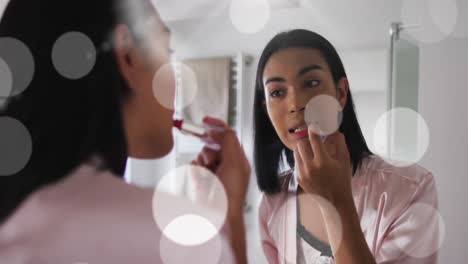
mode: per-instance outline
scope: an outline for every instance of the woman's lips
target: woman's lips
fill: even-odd
[[[308,133],[308,129],[306,128],[304,129],[303,129],[296,131],[293,133],[292,133],[294,137],[299,138],[307,137]]]

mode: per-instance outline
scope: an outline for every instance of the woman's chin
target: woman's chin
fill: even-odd
[[[172,150],[174,146],[174,140],[171,132],[171,136],[167,138],[168,139],[163,142],[161,142],[157,148],[155,148],[154,158],[161,158],[169,154]]]
[[[174,146],[174,141],[171,133],[170,137],[168,137],[163,140],[158,140],[158,142],[153,142],[153,144],[149,143],[144,147],[142,148],[138,148],[132,149],[130,146],[129,152],[129,156],[133,158],[140,159],[156,159],[161,158],[169,154],[172,150]]]

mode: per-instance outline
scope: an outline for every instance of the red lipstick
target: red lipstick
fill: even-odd
[[[182,132],[187,133],[194,136],[198,137],[202,137],[206,134],[206,130],[202,127],[194,124],[188,121],[184,120],[174,120],[173,122],[173,126],[177,128]]]

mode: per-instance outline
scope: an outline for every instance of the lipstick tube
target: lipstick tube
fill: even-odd
[[[201,139],[206,145],[205,146],[211,149],[216,151],[220,150],[220,145],[211,141],[207,138],[207,130],[203,127],[186,120],[176,119],[177,120],[173,120],[173,126],[177,128],[180,131],[185,134],[197,137]]]

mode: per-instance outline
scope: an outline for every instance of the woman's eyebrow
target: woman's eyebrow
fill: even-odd
[[[298,72],[297,76],[299,77],[305,74],[310,71],[315,70],[323,70],[323,67],[319,65],[315,64],[311,64],[303,68]],[[281,77],[273,77],[268,79],[267,79],[264,85],[266,86],[268,83],[273,82],[286,82],[286,79]]]
[[[266,86],[268,83],[273,82],[286,82],[286,80],[284,78],[280,77],[274,77],[267,79],[264,85]]]
[[[315,70],[323,70],[322,66],[316,64],[313,64],[309,65],[303,68],[298,72],[297,76],[299,77],[305,74],[310,71]]]

